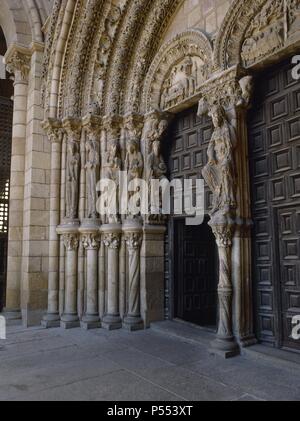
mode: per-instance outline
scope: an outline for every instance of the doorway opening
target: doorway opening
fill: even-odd
[[[215,238],[209,225],[208,215],[201,226],[188,226],[184,217],[170,217],[166,246],[166,268],[165,272],[166,286],[166,310],[167,318],[172,319],[176,318],[202,327],[215,329],[217,324],[218,255]],[[207,162],[207,150],[212,134],[212,121],[206,116],[201,117],[197,116],[197,106],[177,115],[170,129],[164,145],[164,156],[168,166],[169,180],[202,179],[202,170]],[[205,207],[207,215],[211,207],[212,199],[211,192],[206,186],[205,195]]]

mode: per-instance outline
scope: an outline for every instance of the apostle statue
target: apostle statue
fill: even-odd
[[[67,146],[67,163],[66,167],[67,171],[66,176],[66,217],[69,219],[76,219],[78,215],[79,184],[80,160],[79,142],[78,142],[72,138],[69,138]]]
[[[86,163],[85,167],[86,171],[86,175],[88,206],[88,218],[97,219],[97,212],[96,208],[97,196],[96,188],[97,182],[97,173],[100,163],[99,149],[99,145],[95,135],[90,135],[86,143]]]
[[[211,213],[212,216],[217,213],[227,214],[236,209],[236,179],[234,159],[234,149],[236,145],[236,138],[234,128],[228,123],[225,111],[222,106],[217,105],[213,107],[210,113],[214,127],[214,131],[208,149],[208,163],[203,170],[203,176],[209,187],[213,193],[213,209]]]
[[[121,170],[122,161],[121,158],[119,139],[117,138],[113,138],[109,140],[108,146],[108,150],[105,156],[104,163],[104,178],[105,178],[114,182],[116,188],[109,192],[108,193],[108,198],[107,209],[112,211],[108,215],[109,223],[118,223],[118,216],[119,204],[118,202],[120,185],[119,174]]]

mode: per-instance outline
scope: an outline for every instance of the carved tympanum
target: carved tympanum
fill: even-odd
[[[160,105],[162,110],[170,108],[176,105],[195,94],[197,89],[208,77],[208,66],[198,57],[193,57],[188,55],[178,64],[172,68],[164,82],[162,88]]]

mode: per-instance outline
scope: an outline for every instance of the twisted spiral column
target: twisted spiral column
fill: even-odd
[[[124,327],[132,331],[143,329],[144,325],[140,314],[141,310],[140,281],[140,250],[142,242],[142,227],[138,224],[133,224],[124,227],[123,230],[125,234],[125,239],[129,256],[129,267],[128,298],[128,303],[127,314],[123,322]]]
[[[233,334],[232,317],[232,312],[233,294],[231,262],[232,243],[234,231],[234,225],[229,224],[227,225],[217,225],[211,224],[217,242],[219,257],[219,282],[218,289],[219,311],[219,317],[217,337],[213,344],[213,348],[223,353],[227,357],[233,356],[239,353],[239,348],[236,342]]]

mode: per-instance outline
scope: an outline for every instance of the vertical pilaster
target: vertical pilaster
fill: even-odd
[[[164,242],[166,227],[162,225],[145,225],[143,229],[143,241],[141,249],[141,315],[145,325],[145,327],[149,327],[152,322],[160,321],[164,320],[164,247]]]

